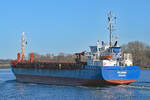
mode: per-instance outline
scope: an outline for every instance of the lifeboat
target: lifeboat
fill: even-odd
[[[114,57],[111,55],[103,55],[99,58],[104,59],[112,59]]]

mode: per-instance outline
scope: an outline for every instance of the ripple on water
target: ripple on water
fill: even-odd
[[[66,86],[46,85],[39,84],[25,83],[20,83],[15,81],[14,79],[15,79],[10,70],[1,70],[0,72],[2,72],[0,75],[0,100],[149,100],[150,96],[149,97],[150,92],[150,88],[149,84],[150,82],[150,78],[146,77],[145,79],[145,75],[147,75],[147,77],[150,73],[150,71],[143,71],[141,74],[140,80],[139,80],[136,82],[129,85],[110,86],[108,87],[95,87],[75,86]]]

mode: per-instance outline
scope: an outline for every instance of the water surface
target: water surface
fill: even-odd
[[[15,77],[11,71],[10,69],[1,69],[0,72],[0,100],[150,100],[150,70],[144,70],[141,72],[141,76],[139,80],[129,85],[112,86],[106,87],[87,87],[79,86],[75,87],[71,86],[66,86],[46,85],[40,84],[22,83],[16,82]]]

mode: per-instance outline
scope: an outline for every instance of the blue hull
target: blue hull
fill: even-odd
[[[102,71],[103,79],[106,80],[137,80],[139,78],[140,74],[140,68],[137,66],[131,66],[133,67],[129,66],[122,67],[118,66],[114,67],[113,65],[113,67],[107,66],[103,68],[102,67]]]
[[[140,68],[137,66],[127,66],[123,67],[117,66],[107,66],[103,67],[99,66],[86,66],[82,69],[70,70],[61,69],[63,70],[55,69],[49,69],[31,68],[16,68],[12,66],[12,70],[15,75],[17,80],[23,82],[32,82],[37,83],[54,84],[59,84],[68,85],[67,80],[69,83],[69,85],[73,85],[77,83],[77,85],[82,85],[91,83],[102,84],[106,83],[115,84],[128,84],[135,81],[139,78],[140,74]],[[44,82],[44,78],[46,78],[45,80]],[[45,81],[48,80],[50,81]]]

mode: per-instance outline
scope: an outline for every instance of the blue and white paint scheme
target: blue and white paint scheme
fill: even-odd
[[[133,66],[132,55],[129,53],[123,53],[120,46],[118,44],[118,38],[117,38],[113,41],[112,37],[114,20],[116,19],[111,12],[108,15],[108,19],[110,36],[110,40],[108,44],[102,41],[102,45],[98,40],[96,46],[90,46],[90,51],[88,52],[84,51],[84,56],[88,57],[87,64],[79,68],[71,70],[63,69],[51,69],[49,68],[45,69],[37,67],[38,66],[30,67],[33,65],[30,61],[30,63],[23,63],[25,67],[20,67],[22,66],[17,67],[15,66],[19,63],[17,62],[12,62],[11,65],[12,70],[15,75],[17,80],[23,82],[43,83],[46,84],[54,84],[73,85],[97,85],[116,84],[128,84],[135,81],[139,78],[140,74],[140,68],[137,66]],[[24,58],[24,44],[23,42],[22,45],[22,55]],[[24,38],[23,37],[23,41],[24,43]],[[28,66],[29,64],[30,66],[29,68]]]

